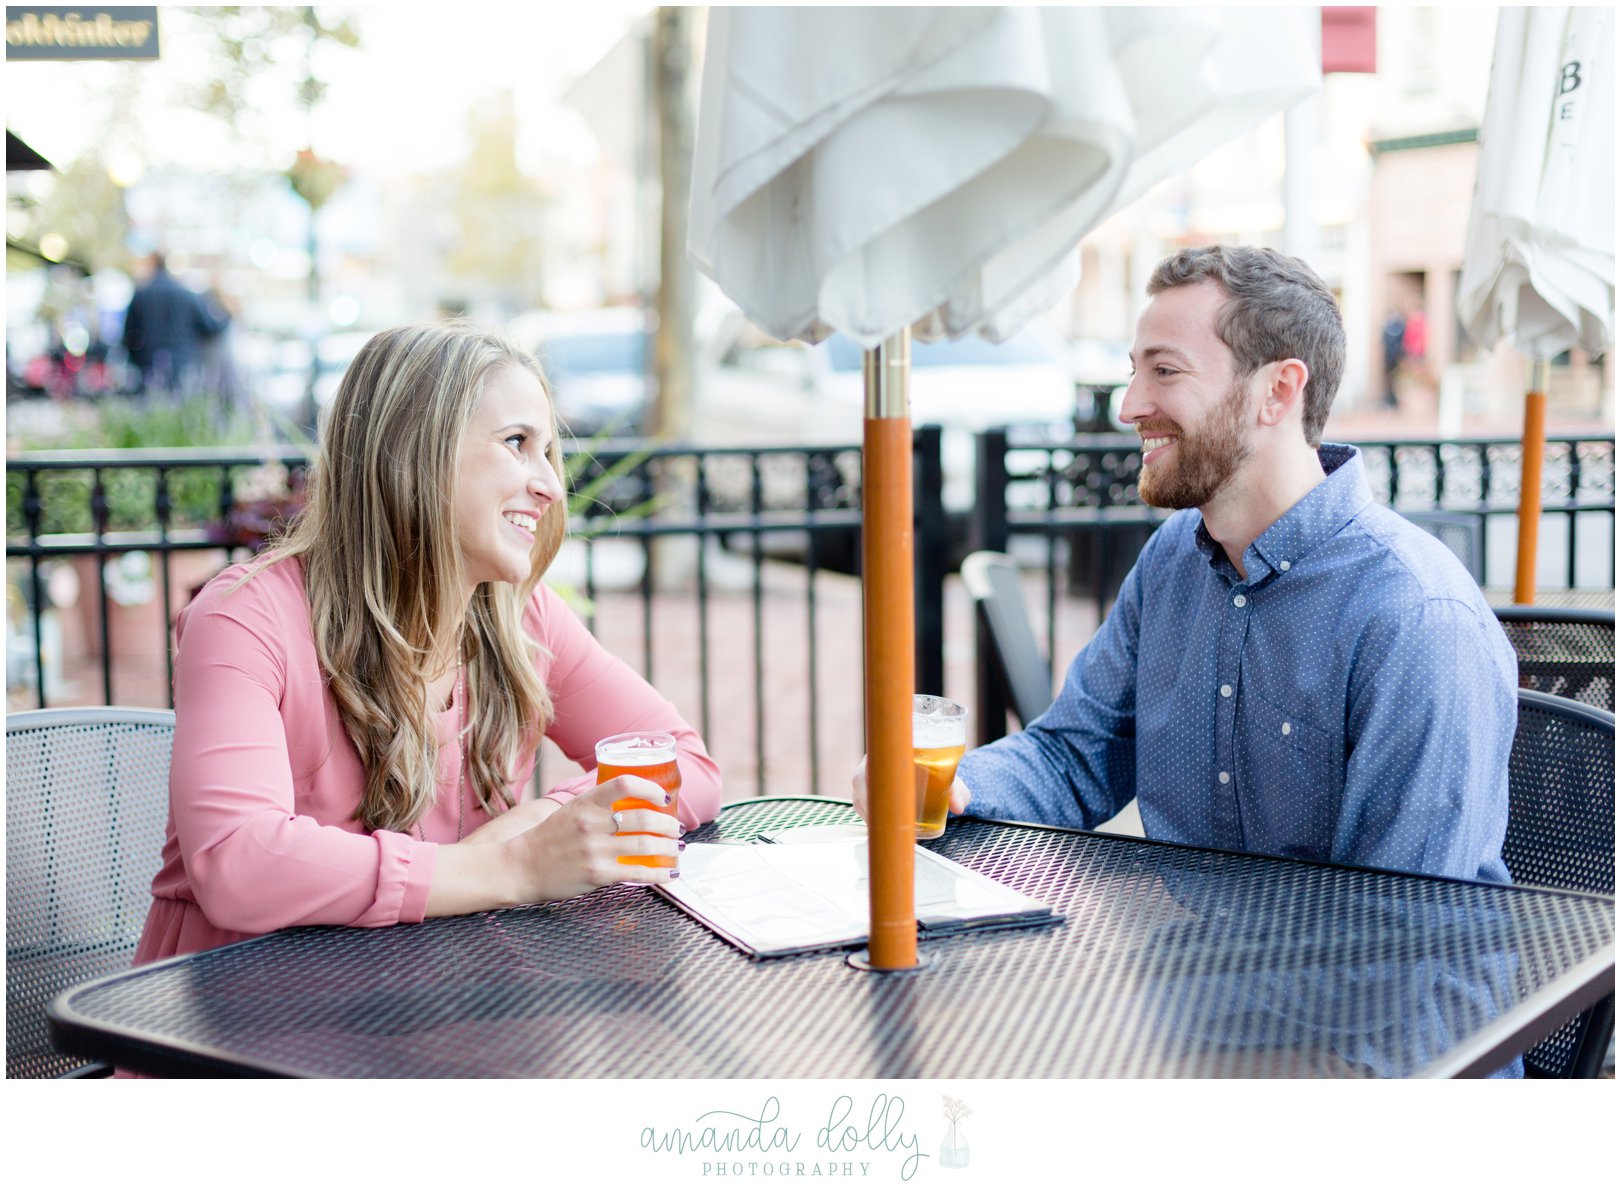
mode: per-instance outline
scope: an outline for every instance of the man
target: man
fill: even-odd
[[[1109,819],[1136,795],[1148,837],[1192,844],[1450,876],[1507,881],[1501,850],[1507,815],[1507,760],[1516,722],[1516,669],[1511,648],[1477,587],[1444,545],[1375,503],[1354,447],[1319,444],[1346,354],[1344,333],[1333,296],[1304,263],[1265,249],[1208,247],[1181,251],[1156,268],[1132,353],[1134,372],[1121,412],[1143,438],[1139,492],[1151,505],[1179,509],[1149,540],[1096,637],[1077,655],[1055,704],[1025,730],[972,752],[961,762],[951,808],[981,816],[1090,828]]]
[[[143,391],[182,392],[191,378],[202,342],[219,334],[229,322],[229,315],[211,310],[204,298],[179,283],[168,270],[164,254],[155,251],[150,258],[150,277],[134,292],[125,316],[123,341],[132,363],[140,370]]]
[[[1399,408],[1399,400],[1396,391],[1397,374],[1404,357],[1403,347],[1406,325],[1404,318],[1398,311],[1390,310],[1381,330],[1381,342],[1383,351],[1384,399],[1385,407]]]

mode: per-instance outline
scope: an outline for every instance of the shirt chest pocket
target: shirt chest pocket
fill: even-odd
[[[1338,744],[1328,731],[1307,722],[1268,699],[1246,690],[1239,708],[1235,758],[1247,845],[1271,852],[1309,858],[1325,858],[1331,852],[1341,799],[1344,767]]]

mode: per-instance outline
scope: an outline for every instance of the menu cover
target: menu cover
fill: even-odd
[[[768,833],[753,845],[689,843],[681,857],[681,879],[655,889],[722,937],[756,959],[863,945],[869,928],[868,859],[865,825],[789,829]],[[920,931],[925,938],[963,930],[1048,924],[1063,920],[1051,907],[921,847],[916,847],[915,899]]]

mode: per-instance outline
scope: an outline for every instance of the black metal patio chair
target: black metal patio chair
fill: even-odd
[[[56,1051],[50,1044],[44,1010],[52,997],[74,983],[128,968],[150,905],[150,883],[160,864],[168,806],[168,784],[174,716],[170,711],[105,706],[15,713],[7,716],[6,770],[7,890],[6,976],[7,980],[6,1077],[98,1076],[110,1071]]]
[[[1403,510],[1401,515],[1442,541],[1459,560],[1477,584],[1484,584],[1484,526],[1481,517],[1468,513],[1433,510]]]
[[[1570,698],[1614,713],[1615,658],[1613,610],[1521,605],[1493,608],[1515,651],[1518,663],[1520,687]]]
[[[1009,708],[1023,727],[1046,710],[1054,699],[1050,671],[1034,634],[1025,606],[1016,562],[1006,554],[979,550],[963,560],[960,574],[976,608],[976,648],[978,680],[976,715],[982,743],[1001,736]]]
[[[1519,691],[1518,723],[1509,763],[1509,820],[1502,855],[1516,883],[1614,895],[1615,831],[1614,714],[1555,695],[1524,689]],[[1613,1034],[1614,1003],[1612,995],[1572,1020],[1525,1055],[1527,1075],[1549,1077],[1597,1077],[1602,1070]]]

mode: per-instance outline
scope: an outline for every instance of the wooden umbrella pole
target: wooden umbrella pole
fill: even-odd
[[[1518,525],[1518,550],[1513,602],[1521,605],[1533,603],[1535,598],[1535,575],[1541,502],[1542,468],[1546,437],[1545,428],[1546,397],[1550,368],[1548,360],[1537,360],[1532,364],[1530,385],[1525,397]]]
[[[867,764],[869,822],[870,930],[868,964],[876,970],[906,970],[917,965],[914,883],[915,786],[911,742],[911,713],[914,677],[912,438],[907,391],[910,348],[909,331],[904,329],[865,354],[866,411],[863,445],[863,520],[862,563],[864,602]]]

